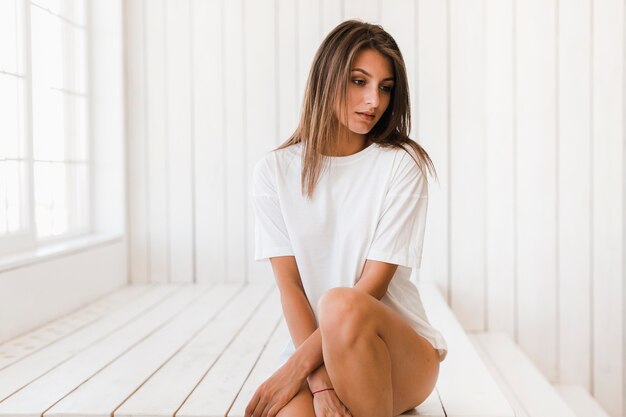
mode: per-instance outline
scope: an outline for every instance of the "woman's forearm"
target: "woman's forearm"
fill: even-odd
[[[291,338],[295,348],[297,348],[314,332],[317,327],[316,320],[314,314],[306,296],[303,291],[299,288],[291,286],[285,286],[281,293],[281,302],[284,316],[290,332]]]
[[[285,318],[289,328],[296,351],[300,351],[300,347],[308,340],[309,345],[291,361],[301,370],[301,375],[306,376],[310,389],[315,390],[332,386],[324,365],[323,360],[321,346],[321,339],[314,315],[306,297],[301,291],[297,289],[285,288],[281,300]],[[317,345],[316,342],[319,343],[319,349],[314,349]],[[317,338],[310,339],[315,333]]]
[[[320,331],[318,327],[296,350],[289,359],[292,363],[300,371],[300,375],[307,377],[310,388],[316,388],[318,384],[330,385],[330,381],[323,365],[322,340]]]

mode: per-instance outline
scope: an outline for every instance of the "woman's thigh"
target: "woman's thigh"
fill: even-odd
[[[309,389],[307,380],[305,381],[300,390],[278,413],[276,417],[316,417],[315,414],[313,404],[313,397]]]
[[[335,288],[328,292],[335,304],[331,301],[330,309],[341,317],[342,327],[349,321],[354,328],[354,334],[358,336],[364,327],[374,326],[375,330],[387,346],[391,361],[393,400],[393,408],[394,416],[399,414],[418,405],[428,397],[434,388],[439,372],[440,363],[438,354],[430,342],[420,335],[395,311],[377,299],[359,290],[352,288]]]

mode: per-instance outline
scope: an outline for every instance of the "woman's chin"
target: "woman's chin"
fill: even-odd
[[[364,135],[370,132],[373,126],[361,127],[363,126],[354,126],[356,127],[351,127],[350,130],[352,133],[357,134]]]

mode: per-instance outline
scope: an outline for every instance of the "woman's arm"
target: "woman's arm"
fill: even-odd
[[[323,362],[321,334],[316,322],[314,314],[304,292],[296,262],[294,256],[271,258],[272,267],[281,293],[281,301],[284,313],[296,351],[289,360],[304,375],[308,376],[308,384],[312,391],[323,388],[333,387]],[[354,287],[380,300],[386,292],[390,281],[393,277],[398,265],[367,259],[362,274]]]
[[[299,351],[301,345],[315,333],[320,334],[313,311],[305,294],[295,260],[293,256],[270,258],[276,281],[280,291],[282,308],[295,348]],[[308,377],[309,387],[314,390],[333,386],[323,364],[323,358],[321,354],[321,336],[319,342],[319,355],[315,355],[315,339],[311,340],[312,344],[295,358],[290,359],[296,367],[300,369],[303,375]],[[316,366],[311,365],[317,362]]]
[[[293,362],[307,375],[312,373],[308,380],[309,386],[313,389],[318,389],[332,386],[324,365],[323,366],[322,340],[319,328],[309,335],[304,342],[298,341],[297,351],[292,355]],[[397,269],[397,265],[373,260],[367,259],[361,276],[354,286],[355,289],[362,291],[379,300],[384,296],[387,291],[388,286]]]

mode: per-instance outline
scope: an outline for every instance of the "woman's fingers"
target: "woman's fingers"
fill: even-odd
[[[244,417],[275,417],[282,408],[297,394],[299,389],[307,381],[294,379],[290,373],[286,371],[287,368],[282,367],[258,387],[245,409]]]
[[[260,392],[260,386],[256,391],[245,410],[245,417],[260,417],[265,407],[265,402]]]
[[[272,398],[273,396],[264,390],[262,384],[257,390],[250,401],[245,410],[244,417],[267,417],[269,409],[273,405]]]
[[[258,402],[258,399],[257,390],[249,402],[245,409],[244,417],[252,417],[254,410],[255,409]]]
[[[285,401],[281,399],[277,399],[273,404],[268,404],[268,410],[267,417],[275,417],[281,409],[285,406],[288,401]]]
[[[262,398],[258,403],[255,408],[252,412],[252,417],[262,417],[266,416],[267,404]]]

